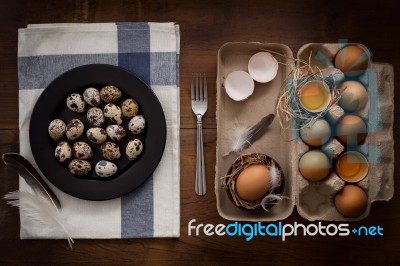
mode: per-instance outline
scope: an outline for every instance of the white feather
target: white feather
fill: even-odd
[[[270,194],[266,196],[262,199],[262,200],[260,204],[261,204],[262,208],[266,211],[268,211],[267,205],[272,203],[270,202],[273,201],[278,201],[278,203],[281,199],[282,201],[282,196],[280,195]]]
[[[30,219],[42,225],[59,230],[64,236],[68,241],[71,248],[74,242],[67,229],[63,221],[63,219],[58,209],[53,205],[45,198],[38,194],[35,195],[28,192],[22,191],[13,191],[15,192],[10,192],[3,197],[6,199],[8,204],[17,207]]]
[[[270,171],[270,181],[271,179],[270,191],[272,192],[278,187],[281,185],[281,179],[282,181],[281,175],[281,171],[276,167],[274,162],[272,162],[272,166],[271,164],[269,171]]]
[[[241,150],[244,144],[248,142],[249,137],[249,133],[248,128],[247,128],[243,126],[237,126],[233,134],[234,138],[233,138],[231,147],[231,151],[237,152]]]

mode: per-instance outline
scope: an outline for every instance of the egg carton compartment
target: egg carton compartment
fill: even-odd
[[[223,155],[229,150],[232,134],[239,126],[249,127],[258,122],[262,117],[275,112],[276,103],[284,88],[289,69],[282,64],[292,63],[292,51],[287,46],[280,44],[256,43],[225,43],[218,52],[217,97],[216,117],[217,121],[217,138],[215,188],[218,212],[224,219],[239,221],[272,221],[285,219],[291,214],[295,206],[302,217],[308,220],[347,221],[354,221],[361,220],[368,216],[372,202],[379,200],[390,200],[393,195],[394,154],[393,147],[393,69],[391,65],[384,63],[375,63],[370,60],[368,70],[360,76],[350,78],[350,80],[358,80],[365,86],[370,97],[366,106],[357,113],[366,123],[369,133],[364,142],[355,149],[365,155],[369,162],[374,162],[369,165],[369,171],[366,177],[356,184],[366,192],[368,197],[368,206],[364,213],[358,217],[352,218],[345,217],[338,212],[334,204],[334,198],[337,192],[341,190],[346,183],[337,174],[333,166],[328,177],[318,182],[310,182],[300,174],[298,164],[300,156],[308,150],[320,149],[334,160],[347,149],[334,137],[321,148],[310,147],[303,142],[298,135],[292,131],[283,131],[276,116],[266,133],[250,147],[240,153],[231,153],[227,156]],[[284,199],[268,212],[247,212],[239,209],[230,201],[221,182],[221,177],[225,175],[233,162],[242,153],[263,153],[271,157],[279,163],[282,168],[285,178]],[[277,76],[270,83],[255,83],[254,94],[244,101],[237,102],[229,98],[224,88],[224,80],[229,73],[236,70],[242,70],[247,71],[247,64],[251,56],[260,51],[264,49],[278,53],[273,55],[280,63]],[[336,54],[345,45],[341,44],[326,44],[313,43],[302,46],[296,57],[307,61],[312,50],[311,63],[323,69],[334,60]],[[346,113],[338,106],[325,116],[332,126]],[[349,45],[357,45],[366,50],[365,46],[358,44]]]
[[[339,155],[345,151],[345,147],[335,138],[332,139],[320,148],[326,154],[333,160],[335,160]]]
[[[227,94],[224,87],[224,81],[229,73],[239,70],[247,71],[247,65],[252,55],[264,49],[284,55],[280,56],[274,55],[278,62],[289,65],[293,56],[292,52],[287,46],[280,44],[242,43],[227,43],[221,47],[218,53],[217,100],[216,116],[217,122],[216,172],[215,181],[215,190],[217,201],[217,208],[220,215],[226,219],[240,221],[271,221],[284,219],[292,213],[294,206],[294,193],[291,170],[291,161],[288,155],[290,148],[290,142],[281,141],[288,136],[283,136],[279,123],[276,117],[264,135],[242,153],[263,153],[271,157],[282,167],[285,178],[284,198],[267,212],[247,212],[239,209],[229,200],[220,178],[225,175],[233,162],[241,153],[233,152],[226,156],[229,151],[236,130],[240,127],[249,127],[257,123],[262,117],[275,113],[275,108],[280,92],[281,85],[285,80],[288,74],[287,69],[284,65],[280,64],[275,78],[267,83],[255,83],[254,93],[244,101],[234,101]]]
[[[361,181],[356,184],[366,192],[368,196],[368,206],[365,212],[360,216],[356,218],[351,218],[345,217],[338,212],[333,203],[333,199],[334,195],[330,195],[332,205],[327,204],[325,209],[320,212],[321,216],[309,212],[307,206],[303,204],[304,191],[301,190],[301,185],[298,186],[296,194],[299,198],[296,201],[298,211],[303,217],[309,220],[325,220],[346,221],[361,220],[368,216],[371,203],[377,200],[389,200],[393,195],[393,173],[394,163],[392,126],[393,124],[393,71],[391,65],[378,63],[373,63],[370,59],[369,68],[363,75],[349,78],[360,82],[366,87],[369,97],[367,105],[355,114],[359,116],[365,121],[369,132],[364,142],[356,149],[360,152],[365,155],[369,163],[369,171],[366,177]],[[344,46],[340,44],[308,44],[299,49],[298,58],[308,60],[311,51],[317,56],[311,57],[311,63],[323,68],[333,61],[336,54]],[[334,122],[340,115],[341,111],[339,106],[338,110],[331,112],[327,115],[329,121]],[[339,146],[338,153],[343,152],[346,148],[332,140]],[[301,175],[298,179],[298,183],[303,183],[303,178]],[[366,50],[365,46],[358,44],[351,45],[357,45]],[[323,185],[319,181],[314,186]],[[327,153],[326,146],[322,148]],[[386,170],[386,175],[381,174]]]
[[[307,219],[312,221],[321,219],[321,217],[325,217],[325,219],[329,219],[329,215],[331,215],[331,210],[334,206],[333,199],[335,194],[342,189],[345,183],[342,179],[339,178],[335,172],[331,172],[326,178],[318,182],[311,182],[307,180],[300,175],[299,178],[299,183],[302,183],[299,187],[299,195],[298,200],[296,203],[299,214],[304,217],[307,217]]]
[[[331,124],[335,124],[345,113],[343,109],[338,105],[336,104],[329,110],[325,117]]]
[[[366,176],[364,179],[357,183],[358,186],[362,188],[367,192],[369,191],[369,176]],[[372,197],[374,195],[367,195]]]
[[[393,110],[393,106],[392,104],[388,104],[386,105],[382,105],[380,106],[381,114],[381,118],[383,127],[390,127],[393,123],[393,118],[391,114],[391,113]]]

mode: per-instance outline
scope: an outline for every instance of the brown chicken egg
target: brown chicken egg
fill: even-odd
[[[353,218],[358,217],[364,213],[367,208],[368,204],[368,199],[366,194],[364,190],[358,186],[354,185],[347,185],[335,195],[334,201],[336,208],[342,215],[346,217]]]
[[[343,145],[347,145],[349,146],[353,145],[357,145],[363,142],[367,135],[367,127],[365,123],[360,116],[353,115],[345,115],[341,117],[336,126],[336,134],[337,138]]]
[[[354,81],[346,81],[339,86],[338,89],[341,93],[340,99],[338,103],[339,105],[345,112],[350,113],[356,112],[360,110],[367,104],[368,100],[368,94],[365,88],[361,83]]]
[[[264,165],[251,165],[242,171],[238,177],[236,181],[236,191],[239,197],[244,200],[249,201],[256,201],[260,199],[265,196],[268,191],[270,184],[270,175],[268,167]]]
[[[331,128],[328,122],[324,119],[317,119],[315,122],[310,125],[306,127],[301,128],[300,133],[301,139],[307,144],[311,146],[321,146],[327,142],[330,139],[331,135]]]
[[[326,154],[320,151],[314,150],[307,152],[300,158],[299,165],[299,170],[303,177],[311,181],[319,181],[325,178],[329,173],[331,167],[330,162]]]
[[[359,46],[355,45],[349,45],[344,47],[336,54],[335,59],[335,67],[339,69],[343,72],[347,74],[354,74],[359,73],[367,69],[369,60],[369,56],[367,55],[366,51]]]

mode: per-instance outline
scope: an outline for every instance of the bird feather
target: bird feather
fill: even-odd
[[[33,194],[29,192],[23,191],[16,191],[7,193],[4,197],[8,204],[19,208],[29,219],[47,227],[52,228],[59,231],[68,241],[71,248],[74,242],[65,225],[62,217],[60,213],[56,207],[46,198],[41,194]]]
[[[15,153],[7,153],[2,155],[2,159],[7,166],[14,168],[17,172],[35,192],[35,194],[41,195],[47,199],[57,210],[61,209],[61,204],[59,200],[52,190],[49,187],[38,172],[28,160],[19,154]]]
[[[274,119],[274,114],[269,114],[261,119],[258,123],[248,128],[242,127],[240,126],[236,127],[235,131],[232,137],[233,137],[230,149],[224,156],[226,156],[233,152],[239,152],[249,147],[256,141],[264,135]]]
[[[262,208],[266,211],[268,211],[268,207],[266,207],[270,204],[276,204],[278,202],[282,200],[282,196],[280,195],[273,194],[269,194],[262,199],[261,204]]]

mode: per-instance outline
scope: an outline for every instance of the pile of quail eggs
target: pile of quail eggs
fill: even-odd
[[[106,178],[112,176],[117,172],[118,168],[116,164],[112,162],[121,158],[120,142],[128,137],[132,138],[128,142],[125,148],[125,153],[129,160],[135,160],[143,152],[143,144],[138,136],[145,129],[145,120],[142,115],[138,115],[139,107],[136,101],[132,97],[121,101],[122,93],[116,86],[109,85],[104,87],[99,91],[95,88],[87,88],[82,95],[77,93],[73,93],[67,97],[66,102],[67,107],[72,111],[78,113],[86,113],[87,120],[90,126],[86,131],[86,136],[89,143],[80,140],[81,136],[85,133],[85,125],[81,120],[76,118],[71,120],[66,124],[62,119],[55,119],[49,124],[48,131],[51,138],[59,143],[55,149],[55,158],[61,163],[68,165],[68,169],[71,174],[78,176],[86,175],[92,170],[92,166],[88,159],[95,155],[91,145],[99,145],[99,149],[102,155],[103,159],[97,162],[94,168],[96,175],[102,178]],[[127,133],[122,124],[124,119],[129,120],[128,127],[131,134]],[[122,102],[119,107],[116,102]]]

